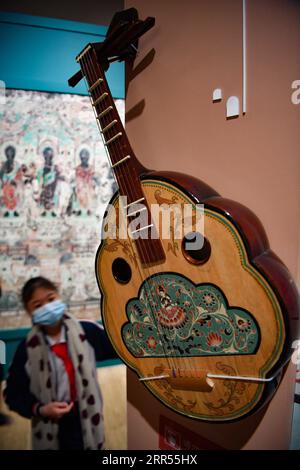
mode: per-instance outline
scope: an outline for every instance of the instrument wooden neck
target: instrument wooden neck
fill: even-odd
[[[144,239],[139,237],[135,241],[142,264],[151,264],[156,263],[165,259],[165,255],[160,240],[152,237],[153,231],[151,214],[141,186],[140,175],[145,168],[138,161],[131,147],[116,107],[107,82],[103,68],[99,62],[95,51],[90,44],[77,58],[87,82],[88,89],[95,112],[96,118],[99,124],[106,148],[110,157],[111,165],[115,175],[119,188],[120,196],[127,196],[127,206],[132,206],[138,202],[147,207],[148,211],[148,223],[145,225],[150,227],[142,230],[148,236]],[[129,216],[129,223],[131,219]]]
[[[112,167],[116,177],[121,195],[125,195],[129,198],[129,193],[128,182],[124,177],[125,174],[130,174],[131,178],[137,179],[140,173],[142,166],[138,161],[132,149],[117,110],[106,79],[104,71],[97,59],[95,51],[91,48],[87,48],[85,53],[80,59],[80,64],[88,86],[88,89],[95,112],[96,118],[99,123],[106,147],[110,157]],[[133,189],[136,191],[133,196],[137,198],[140,196],[139,188],[137,184]]]

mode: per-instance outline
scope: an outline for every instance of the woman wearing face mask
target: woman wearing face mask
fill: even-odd
[[[103,329],[95,323],[87,321],[78,321],[69,313],[60,298],[56,286],[50,281],[42,277],[36,277],[28,281],[24,286],[22,292],[22,300],[25,308],[32,319],[33,326],[26,339],[19,345],[10,368],[6,389],[4,393],[6,402],[10,408],[24,417],[32,419],[32,448],[60,450],[73,449],[103,449],[104,436],[101,392],[97,380],[95,361],[117,357]]]

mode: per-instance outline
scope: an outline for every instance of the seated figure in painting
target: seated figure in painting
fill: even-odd
[[[0,176],[2,195],[2,204],[4,208],[4,217],[7,217],[11,215],[15,216],[19,216],[18,208],[18,204],[20,199],[20,195],[19,193],[22,180],[22,168],[20,164],[15,160],[16,150],[13,145],[9,145],[4,149],[6,160],[2,164],[0,171]]]
[[[43,150],[44,164],[43,168],[38,171],[38,181],[41,187],[40,199],[40,203],[43,209],[41,216],[46,216],[48,212],[54,217],[57,215],[55,210],[58,204],[57,197],[56,193],[57,183],[60,178],[63,178],[59,173],[57,166],[53,164],[54,152],[51,147],[47,147]]]
[[[82,215],[83,213],[86,215],[91,215],[91,210],[93,198],[95,194],[94,187],[95,189],[96,178],[93,170],[90,165],[90,152],[86,148],[80,149],[79,157],[81,162],[76,168],[75,174],[76,180],[76,192],[78,205],[78,209],[76,212],[77,215]]]

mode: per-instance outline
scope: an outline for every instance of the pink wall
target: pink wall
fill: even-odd
[[[137,7],[141,18],[154,15],[157,24],[140,42],[140,53],[137,64],[152,47],[157,51],[153,63],[130,83],[126,105],[128,111],[141,100],[145,98],[145,109],[139,117],[127,123],[127,132],[137,156],[148,167],[158,169],[171,169],[195,175],[213,187],[221,194],[245,204],[257,214],[265,226],[272,247],[288,266],[294,276],[299,280],[300,242],[300,164],[298,143],[300,107],[291,103],[291,83],[300,77],[299,45],[300,41],[300,4],[295,0],[252,0],[247,2],[248,51],[247,55],[248,73],[248,113],[230,121],[225,119],[225,101],[228,96],[237,95],[242,100],[242,0],[187,0],[126,0],[125,7]],[[294,368],[290,367],[275,397],[265,412],[234,424],[215,425],[195,422],[167,410],[140,385],[132,373],[128,373],[128,420],[129,448],[158,448],[157,428],[159,415],[163,414],[228,448],[267,448],[280,449],[288,447],[291,421],[294,373]],[[222,87],[224,99],[219,103],[212,103],[212,90],[217,87]]]

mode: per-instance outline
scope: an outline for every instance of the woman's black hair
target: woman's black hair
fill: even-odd
[[[25,309],[33,294],[35,290],[39,288],[43,288],[56,291],[57,292],[58,290],[56,286],[53,282],[46,278],[40,276],[29,279],[22,288],[21,297]]]

